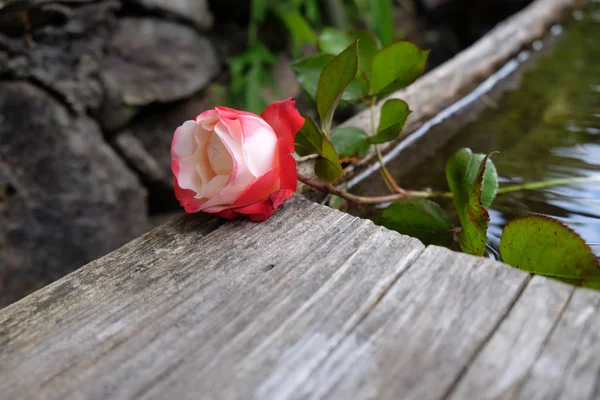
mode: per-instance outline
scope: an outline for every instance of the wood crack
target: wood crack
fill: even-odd
[[[329,357],[351,334],[368,315],[381,301],[390,290],[415,263],[425,250],[425,246],[416,252],[415,253],[411,261],[396,275],[385,284],[371,301],[366,304],[365,308],[360,311],[360,315],[341,330],[341,333],[333,345],[322,358],[317,365],[315,365],[307,376],[303,383],[309,380],[315,373],[326,361]]]
[[[461,369],[459,373],[441,398],[443,400],[447,400],[450,398],[460,382],[466,374],[474,361],[492,338],[498,329],[510,314],[528,285],[531,281],[531,275],[521,285],[512,301],[498,320],[494,327],[479,345],[475,348],[468,361]]]
[[[514,392],[519,393],[522,389],[525,384],[529,379],[532,370],[541,355],[548,344],[552,335],[561,321],[572,299],[575,292],[575,287],[572,287],[568,298],[554,322],[551,328],[546,336],[543,341],[543,343],[534,360],[532,363],[526,376],[525,375]]]

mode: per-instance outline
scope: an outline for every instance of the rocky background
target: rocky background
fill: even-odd
[[[234,0],[150,0],[0,0],[0,308],[140,235],[149,228],[149,216],[176,210],[178,206],[172,194],[169,150],[173,129],[215,103],[209,85],[216,80],[227,82],[225,58],[243,49],[249,2]],[[463,0],[420,0],[399,21],[407,24],[408,38],[433,49],[431,66],[444,61],[474,40],[508,14],[523,6],[525,0],[496,0],[488,3]],[[281,85],[290,87],[286,92],[300,92],[284,70]],[[500,7],[501,13],[479,8],[480,15],[473,14],[479,3]]]

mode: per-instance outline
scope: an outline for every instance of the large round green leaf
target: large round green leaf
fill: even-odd
[[[370,80],[372,94],[384,95],[407,86],[413,82],[423,71],[429,52],[420,49],[413,44],[408,42],[396,42],[378,51],[374,56]]]
[[[500,251],[503,261],[517,268],[537,274],[572,280],[592,287],[600,285],[600,264],[589,247],[579,235],[557,220],[541,215],[528,215],[511,221],[504,229],[500,245]]]

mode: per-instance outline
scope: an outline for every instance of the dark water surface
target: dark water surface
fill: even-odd
[[[487,153],[499,151],[493,158],[500,176],[500,185],[573,177],[600,176],[600,2],[589,3],[584,11],[575,12],[563,30],[556,26],[548,39],[535,43],[526,62],[520,67],[519,71],[502,83],[502,88],[482,97],[466,112],[462,112],[432,130],[387,165],[403,187],[415,189],[431,188],[435,190],[448,191],[444,171],[446,162],[456,150],[462,147],[471,147],[474,152]],[[491,222],[488,236],[491,247],[497,247],[503,225],[517,216],[533,213],[544,214],[558,219],[576,231],[589,243],[596,254],[600,256],[600,181],[572,184],[539,190],[498,195],[490,211]],[[353,188],[356,193],[373,195],[387,192],[378,174],[374,174]],[[353,214],[370,217],[375,217],[379,210],[363,207],[349,210]],[[457,220],[451,201],[440,201],[441,205]]]

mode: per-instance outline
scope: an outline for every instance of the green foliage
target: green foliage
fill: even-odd
[[[370,0],[370,25],[383,45],[386,46],[394,41],[394,27],[393,23],[394,13],[393,6],[394,0]]]
[[[305,15],[310,22],[315,23],[319,22],[320,17],[319,4],[319,0],[293,0],[293,4],[297,7],[303,6]]]
[[[295,73],[300,86],[311,99],[315,99],[316,97],[317,87],[320,75],[327,64],[333,59],[333,55],[327,54],[319,54],[314,56],[310,56],[296,61],[291,64],[291,67]]]
[[[348,201],[345,199],[335,195],[331,195],[328,200],[327,205],[332,208],[340,210],[344,210],[348,205]],[[346,189],[346,185],[341,185],[341,189],[344,190]]]
[[[232,107],[236,108],[242,105],[244,109],[258,114],[267,105],[263,95],[264,87],[271,87],[277,90],[275,83],[271,76],[270,72],[278,59],[258,37],[258,27],[265,22],[269,13],[279,18],[285,26],[291,41],[293,54],[298,55],[305,44],[316,45],[317,38],[307,19],[316,22],[319,17],[317,0],[287,0],[283,1],[267,0],[252,0],[250,18],[248,30],[249,42],[248,50],[227,60],[231,77],[227,104]]]
[[[466,197],[462,195],[467,192],[474,181],[479,170],[482,162],[486,156],[480,153],[473,153],[471,149],[467,148],[460,148],[449,160],[446,167],[446,177],[450,188],[456,201],[460,201],[462,204],[466,204]],[[488,158],[486,166],[487,167],[483,178],[482,199],[482,204],[486,207],[490,207],[496,195],[498,188],[498,175],[494,163]],[[457,196],[454,189],[458,184],[461,188]]]
[[[305,122],[299,133],[296,136],[296,152],[300,155],[318,154],[319,156],[315,165],[315,172],[319,178],[326,182],[334,182],[340,178],[343,174],[343,170],[340,163],[338,155],[333,145],[326,136],[316,125],[310,116],[304,115]]]
[[[247,110],[256,113],[260,113],[267,106],[261,94],[263,86],[272,85],[273,81],[267,71],[276,63],[277,57],[267,47],[258,42],[255,46],[250,48],[241,54],[228,60],[228,64],[231,77],[229,90],[230,92],[230,105],[235,107],[236,103],[244,103]]]
[[[252,22],[256,22],[258,23],[263,22],[266,16],[268,10],[269,4],[269,0],[251,0],[251,16]]]
[[[331,141],[340,157],[352,157],[356,156],[360,158],[364,157],[367,153],[370,146],[369,137],[365,131],[355,127],[341,127],[334,130],[330,137]]]
[[[457,151],[448,162],[446,168],[446,178],[452,193],[455,206],[462,226],[462,230],[459,236],[459,242],[462,250],[467,253],[481,256],[485,253],[486,232],[490,221],[486,207],[490,205],[497,191],[498,184],[496,171],[491,160],[482,154],[473,154],[470,149],[464,148]]]
[[[358,47],[356,42],[354,42],[338,55],[333,58],[324,68],[319,78],[316,95],[316,103],[323,131],[329,132],[331,127],[334,112],[344,92],[348,86],[354,79],[357,73],[358,67]]]
[[[369,74],[371,70],[373,57],[379,49],[379,45],[376,38],[369,31],[355,31],[348,33],[327,26],[322,32],[318,39],[318,47],[321,52],[326,54],[337,55],[355,41],[358,41],[359,69],[367,75]]]
[[[351,33],[352,39],[358,40],[359,62],[359,66],[360,70],[364,72],[368,76],[371,74],[373,59],[380,47],[376,37],[368,31],[360,30],[362,31],[356,31]]]
[[[453,243],[453,225],[448,216],[437,203],[431,201],[426,199],[410,199],[406,198],[395,202],[384,210],[377,222],[381,225],[404,234],[416,237],[426,244],[449,245]]]
[[[500,250],[503,261],[517,268],[534,273],[567,280],[571,283],[581,284],[590,287],[600,288],[600,265],[597,259],[583,239],[573,231],[555,219],[539,215],[529,215],[512,220],[504,229],[500,245]]]
[[[370,88],[372,94],[383,95],[387,94],[407,86],[411,83],[423,72],[429,51],[422,50],[413,44],[408,42],[396,42],[378,51],[373,58]]]
[[[344,50],[355,41],[348,33],[339,30],[332,27],[325,27],[318,38],[318,49],[323,53],[333,55],[337,55]]]
[[[297,150],[298,154],[318,153],[321,157],[317,160],[315,168],[318,175],[328,182],[333,182],[342,175],[339,158],[335,159],[327,146],[323,147],[321,136],[337,151],[336,156],[347,157],[364,157],[368,152],[370,145],[384,143],[394,139],[400,135],[410,111],[406,103],[398,99],[390,99],[383,104],[378,130],[370,135],[361,130],[349,127],[337,129],[330,135],[334,113],[340,101],[373,103],[379,93],[368,92],[375,80],[376,85],[384,85],[382,90],[390,90],[415,78],[417,73],[422,70],[427,54],[414,46],[401,43],[399,48],[391,46],[392,52],[385,49],[379,51],[379,43],[373,35],[365,31],[345,32],[332,28],[325,28],[317,39],[318,46],[322,53],[296,61],[291,65],[303,90],[315,100],[320,121],[320,129],[313,123],[314,129],[304,126],[306,131],[297,137]],[[390,71],[381,71],[390,56],[403,56],[394,61],[395,67]]]
[[[311,27],[299,11],[297,7],[292,7],[289,5],[281,5],[275,8],[276,13],[284,24],[289,32],[292,44],[292,52],[294,56],[299,55],[304,44],[316,45],[317,41],[316,35]]]
[[[370,142],[374,144],[383,143],[394,139],[398,137],[402,131],[409,114],[411,112],[407,104],[403,101],[399,99],[389,99],[382,105],[379,125],[376,134],[370,138]]]

